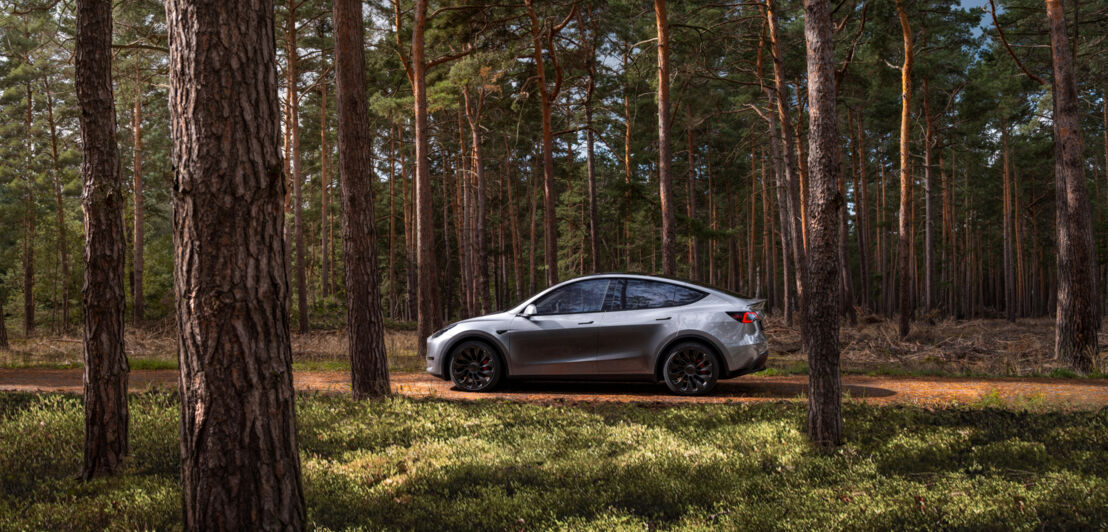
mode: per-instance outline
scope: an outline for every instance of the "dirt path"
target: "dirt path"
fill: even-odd
[[[453,389],[452,384],[421,373],[400,373],[392,376],[394,390],[404,395],[417,397],[430,396],[452,399],[470,399],[489,398],[548,403],[582,401],[594,402],[709,403],[758,401],[803,398],[808,377],[802,376],[765,377],[749,376],[722,382],[711,396],[698,398],[679,397],[668,394],[663,386],[644,383],[576,383],[528,382],[510,383],[489,394],[469,394]],[[1008,401],[1024,401],[1076,408],[1100,408],[1108,405],[1108,380],[1048,379],[1033,378],[1007,379],[873,377],[848,375],[843,377],[843,389],[850,397],[872,403],[948,404],[954,401],[965,403],[993,397]],[[82,385],[82,370],[0,369],[0,391],[49,392],[80,393]],[[349,392],[349,375],[345,371],[294,372],[294,382],[298,390],[331,393]],[[131,372],[130,385],[133,392],[158,387],[176,389],[178,372],[170,370],[137,370]]]

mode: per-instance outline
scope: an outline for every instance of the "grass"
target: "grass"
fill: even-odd
[[[298,400],[299,440],[309,519],[317,530],[544,530],[741,529],[764,530],[858,529],[1087,529],[1108,527],[1108,412],[1062,412],[1009,404],[997,397],[973,405],[934,409],[909,406],[874,407],[848,401],[844,407],[847,444],[829,453],[809,447],[802,431],[806,413],[801,402],[670,407],[628,404],[546,406],[498,401],[457,402],[403,398],[358,403],[339,396],[301,395]],[[83,419],[79,396],[0,394],[0,529],[170,529],[180,527],[178,472],[178,403],[173,393],[146,393],[131,396],[132,453],[121,476],[84,483],[73,479],[80,466]]]

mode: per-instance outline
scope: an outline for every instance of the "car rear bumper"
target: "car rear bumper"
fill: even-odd
[[[768,342],[762,340],[761,342],[739,346],[732,348],[728,354],[727,358],[726,365],[729,370],[724,378],[731,378],[759,371],[765,368],[769,353]]]

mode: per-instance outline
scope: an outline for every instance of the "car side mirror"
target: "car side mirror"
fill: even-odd
[[[524,318],[529,319],[537,313],[537,307],[533,304],[527,305],[519,315]]]

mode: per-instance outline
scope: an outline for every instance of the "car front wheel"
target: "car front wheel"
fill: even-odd
[[[675,394],[692,396],[706,394],[714,388],[717,382],[721,367],[715,355],[707,348],[701,344],[694,342],[684,342],[675,346],[667,353],[663,367],[663,373],[666,385]]]
[[[503,374],[503,368],[500,359],[489,345],[481,341],[471,340],[462,343],[454,349],[450,362],[450,376],[456,386],[463,391],[476,392],[482,392],[490,390],[498,384]]]

